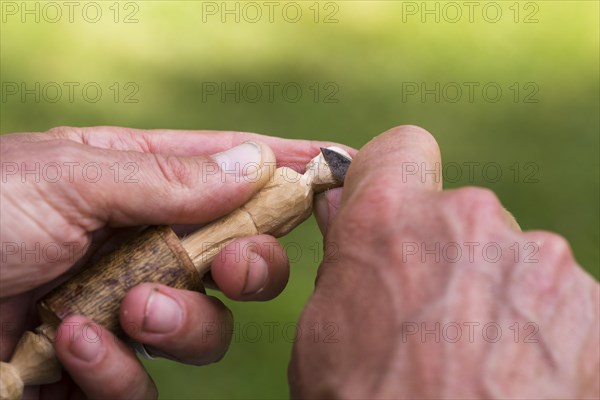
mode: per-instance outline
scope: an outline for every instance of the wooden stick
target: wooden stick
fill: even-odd
[[[55,327],[45,324],[43,324],[35,330],[37,333],[26,331],[17,344],[15,351],[10,363],[0,363],[0,399],[20,399],[25,385],[38,385],[52,383],[60,380],[61,374],[61,366],[55,356],[53,345],[52,343],[56,333]]]
[[[61,367],[55,355],[53,344],[56,329],[64,317],[73,314],[84,315],[121,337],[125,336],[118,322],[118,312],[121,301],[129,289],[142,282],[156,282],[179,288],[194,290],[201,288],[201,278],[210,268],[211,262],[224,246],[238,238],[260,234],[268,234],[278,237],[285,235],[311,215],[314,194],[342,184],[335,179],[324,157],[320,154],[307,164],[307,173],[300,174],[289,168],[277,168],[267,184],[243,206],[226,216],[206,226],[181,241],[169,226],[150,227],[140,236],[126,243],[114,252],[105,256],[94,265],[78,274],[48,294],[37,306],[43,323],[35,332],[26,332],[18,343],[10,363],[0,363],[0,400],[22,399],[24,386],[52,383],[60,379]],[[349,158],[346,152],[338,148],[331,148]]]
[[[229,243],[239,237],[256,235],[266,233],[278,237],[284,236],[307,218],[311,214],[313,197],[315,190],[322,191],[339,185],[332,176],[329,168],[323,167],[326,163],[314,162],[307,167],[307,172],[302,175],[289,168],[284,167],[277,169],[272,179],[251,199],[242,207],[220,220],[200,230],[184,239],[182,244],[200,275],[207,272],[214,257]]]

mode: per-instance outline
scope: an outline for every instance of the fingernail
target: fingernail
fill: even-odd
[[[250,295],[260,293],[264,288],[266,284],[268,276],[268,266],[265,260],[261,256],[256,253],[252,252],[248,262],[248,267],[245,288],[244,286],[243,293],[245,295]]]
[[[76,357],[85,362],[90,363],[97,359],[103,351],[103,345],[101,339],[101,331],[99,327],[92,324],[85,324],[75,333],[73,341],[70,343],[69,348],[70,352]]]
[[[212,156],[223,171],[231,172],[235,172],[236,175],[243,176],[249,173],[255,173],[260,168],[260,164],[262,160],[261,148],[257,143],[251,142],[247,142]]]
[[[174,331],[180,326],[182,319],[182,310],[178,303],[172,298],[154,289],[147,300],[142,328],[144,332],[153,333],[166,333]]]

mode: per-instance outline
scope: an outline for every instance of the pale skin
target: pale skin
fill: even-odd
[[[336,325],[335,343],[302,336],[295,345],[290,367],[291,395],[298,398],[547,398],[599,398],[599,285],[576,264],[564,238],[548,232],[523,232],[491,192],[476,188],[442,191],[442,182],[413,175],[398,179],[397,160],[433,165],[440,160],[439,148],[431,135],[418,127],[397,127],[375,138],[356,154],[343,189],[328,191],[316,199],[316,215],[327,245],[337,251],[327,253],[320,268],[315,290],[302,315],[299,327],[308,332],[315,323]],[[103,178],[92,184],[84,179],[55,183],[10,174],[2,185],[2,243],[23,243],[27,250],[39,243],[77,243],[80,250],[91,243],[99,243],[75,261],[66,250],[62,259],[23,262],[19,251],[3,254],[0,284],[0,318],[11,334],[1,336],[0,356],[7,360],[22,330],[36,326],[30,304],[65,271],[76,270],[149,224],[200,224],[218,218],[244,203],[260,186],[256,181],[211,178],[198,185],[199,169],[224,158],[215,154],[250,140],[262,144],[257,163],[290,164],[299,170],[327,143],[284,140],[246,133],[150,131],[102,127],[94,128],[61,128],[42,133],[2,136],[2,161],[20,164],[79,162],[79,166],[95,161],[102,166]],[[128,334],[161,356],[196,365],[215,362],[223,356],[229,343],[227,334],[211,334],[212,340],[202,340],[204,321],[226,328],[233,317],[223,304],[211,296],[143,283],[130,291],[121,305],[121,322]],[[99,347],[81,339],[87,318],[72,315],[59,329],[62,334],[55,344],[57,354],[68,374],[62,382],[26,390],[26,397],[155,398],[155,386],[132,351],[106,331],[101,331]],[[235,300],[269,300],[282,291],[288,279],[288,260],[275,238],[263,236],[239,240],[237,249],[252,241],[260,257],[216,257],[208,283]],[[492,263],[475,251],[473,261],[466,256],[451,262],[424,257],[406,244],[496,242],[511,256]],[[413,330],[425,322],[430,330],[438,323],[463,325],[463,340],[452,342],[445,336],[438,342]],[[503,330],[503,337],[495,343],[482,339],[480,329],[469,342],[464,323],[497,323]],[[114,162],[122,166],[129,162],[139,166],[137,183],[114,182]],[[536,263],[526,263],[523,254],[515,259],[508,246],[537,243]],[[524,325],[529,322],[537,325],[536,343],[524,342]],[[156,309],[147,308],[152,293],[168,297],[165,303],[152,296]],[[516,341],[509,327],[519,321],[521,337]],[[181,312],[160,312],[175,302]]]
[[[401,167],[393,168],[400,162],[414,162],[431,170],[441,160],[438,145],[429,133],[417,127],[405,126],[393,129],[377,137],[360,150],[349,171],[343,189],[334,189],[321,196],[316,209],[319,223],[325,233],[325,242],[337,245],[320,266],[315,291],[302,314],[300,326],[304,332],[317,324],[336,323],[337,331],[334,344],[303,335],[295,345],[289,372],[292,396],[296,398],[427,398],[499,398],[600,398],[599,284],[575,262],[566,240],[555,233],[538,231],[522,232],[491,191],[477,188],[442,191],[442,181],[418,174],[401,176]],[[436,256],[435,243],[442,247],[454,243],[464,247],[461,258],[450,252]],[[522,250],[516,258],[510,247],[516,244],[523,250],[528,243],[538,247],[531,260]],[[481,250],[487,242],[501,247],[503,256],[485,255]],[[500,338],[492,328],[483,337],[482,328],[487,323],[497,324],[503,331]],[[461,326],[463,332],[459,341],[456,327],[443,332],[442,326]],[[465,242],[478,249],[470,259]],[[438,332],[438,342],[434,334],[421,335],[424,330]],[[415,242],[419,250],[434,249],[433,254],[414,250]],[[519,323],[519,338],[514,334],[515,322]],[[467,323],[473,327],[472,341]]]
[[[302,172],[307,162],[320,152],[318,148],[333,145],[328,142],[277,139],[256,134],[232,132],[143,131],[110,127],[91,128],[57,128],[45,133],[2,135],[1,147],[4,179],[1,194],[1,233],[3,248],[0,287],[0,315],[3,331],[0,349],[2,361],[7,360],[23,330],[34,328],[38,323],[31,307],[38,296],[55,284],[60,275],[88,264],[138,232],[143,225],[174,224],[179,232],[191,230],[180,224],[202,224],[227,214],[245,203],[264,183],[264,179],[246,179],[235,174],[247,164],[272,169],[285,165]],[[130,291],[122,303],[120,321],[129,336],[146,345],[152,354],[195,365],[215,362],[225,355],[231,337],[225,332],[232,322],[231,312],[216,298],[203,294],[150,284],[141,284]],[[89,320],[81,316],[70,316],[61,325],[55,346],[58,357],[68,373],[61,383],[26,389],[25,398],[47,397],[132,398],[146,399],[156,397],[156,387],[131,349],[104,330],[97,335],[86,327]],[[279,242],[271,236],[262,235],[238,240],[225,248],[212,264],[212,273],[204,283],[220,290],[231,299],[243,301],[268,300],[278,295],[285,286],[289,275],[289,262]],[[247,141],[262,143],[258,146],[244,145],[229,156],[215,155]],[[224,166],[223,162],[239,162],[224,173],[214,173]],[[57,181],[56,169],[48,169],[51,164],[63,167],[62,179]],[[21,175],[22,170],[35,170],[37,162],[40,169],[39,175]],[[207,325],[224,331],[202,332]],[[97,180],[96,165],[101,165],[101,179]],[[20,249],[33,250],[28,256]],[[249,256],[248,248],[257,254]],[[57,259],[56,246],[61,247]]]

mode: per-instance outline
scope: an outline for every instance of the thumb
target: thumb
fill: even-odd
[[[372,254],[376,251],[383,239],[397,233],[398,221],[414,217],[409,201],[411,197],[417,201],[440,190],[442,186],[441,176],[438,172],[441,164],[440,153],[437,143],[431,134],[420,128],[412,126],[401,126],[389,130],[374,138],[361,149],[353,159],[345,178],[343,196],[339,200],[339,193],[326,195],[325,201],[317,206],[317,220],[321,227],[326,226],[326,245],[337,250],[325,258],[319,269],[319,278],[326,275],[331,275],[332,287],[336,287],[340,274],[348,274],[349,261],[357,267],[358,275],[364,272],[364,267],[372,265]]]
[[[361,149],[353,160],[345,181],[345,189],[344,204],[357,197],[373,197],[373,191],[382,197],[391,196],[395,198],[420,192],[433,192],[440,191],[442,187],[441,164],[440,150],[436,141],[430,133],[419,127],[408,125],[393,128],[374,138]]]
[[[209,156],[185,157],[159,154],[86,148],[90,162],[101,166],[99,179],[83,175],[74,185],[78,198],[79,220],[85,223],[88,231],[107,225],[116,226],[155,224],[200,224],[219,218],[244,204],[251,196],[265,185],[274,173],[276,165],[275,155],[267,145],[254,142],[247,142],[225,151]]]
[[[401,200],[403,196],[418,192],[439,191],[442,186],[440,170],[441,166],[440,151],[434,137],[423,129],[413,126],[400,126],[391,129],[376,137],[364,146],[353,159],[345,180],[344,188],[334,189],[318,195],[315,201],[315,215],[321,232],[326,235],[334,224],[336,214],[341,210],[350,209],[347,213],[353,218],[374,219],[365,217],[371,213],[378,214]]]

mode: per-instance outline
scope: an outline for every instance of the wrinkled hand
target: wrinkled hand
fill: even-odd
[[[278,163],[301,169],[326,143],[277,139],[254,134],[227,132],[142,131],[121,128],[100,127],[96,128],[58,128],[45,133],[5,135],[1,137],[2,179],[1,204],[1,228],[2,256],[0,285],[1,359],[8,360],[22,332],[38,325],[32,306],[39,296],[84,265],[89,264],[150,224],[202,224],[229,213],[247,201],[274,171],[276,154]],[[204,364],[220,360],[229,345],[232,315],[218,299],[203,294],[151,284],[140,284],[128,293],[121,306],[121,324],[132,338],[146,345],[153,354],[192,364]],[[55,345],[57,354],[69,375],[57,384],[43,386],[39,394],[48,398],[84,395],[94,398],[150,398],[156,396],[156,388],[132,351],[105,330],[97,332],[100,340],[86,340],[90,320],[80,316],[71,316],[62,323]],[[268,300],[279,294],[287,282],[289,265],[285,253],[274,237],[263,235],[236,241],[225,248],[212,264],[212,275],[205,280],[236,300]],[[245,179],[244,173],[255,173],[261,167],[260,179]],[[202,333],[205,326],[217,327],[208,335]],[[34,397],[36,388],[27,388],[26,397]],[[246,257],[250,249],[260,257]],[[268,144],[241,144],[246,141]]]
[[[417,127],[398,127],[376,138],[359,151],[348,173],[344,188],[322,194],[316,205],[318,221],[326,236],[326,256],[319,270],[315,291],[301,317],[300,330],[304,333],[335,325],[335,335],[302,335],[295,346],[289,372],[292,397],[304,398],[600,398],[599,284],[576,264],[565,239],[549,232],[522,232],[491,191],[477,188],[442,191],[439,176],[423,175],[441,162],[438,146],[430,134]]]

